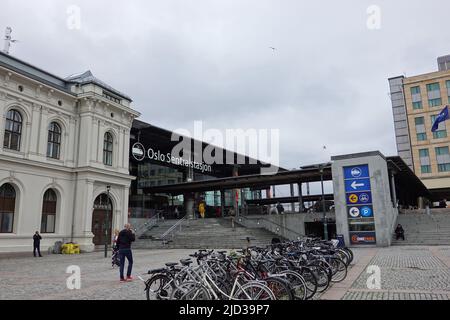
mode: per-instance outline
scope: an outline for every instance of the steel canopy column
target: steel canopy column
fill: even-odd
[[[294,188],[294,184],[291,183],[290,186],[290,191],[291,197],[294,197],[295,195]],[[295,204],[293,201],[291,204],[291,211],[294,212],[295,212]]]
[[[299,208],[299,212],[302,213],[303,211],[304,206],[303,206],[302,189],[302,183],[300,183],[302,182],[298,183],[298,196]]]

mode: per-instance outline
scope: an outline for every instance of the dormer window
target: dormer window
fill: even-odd
[[[103,97],[104,97],[109,100],[110,100],[119,104],[121,103],[121,99],[114,95],[106,91],[103,91]]]

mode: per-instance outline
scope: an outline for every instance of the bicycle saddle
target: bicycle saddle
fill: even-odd
[[[181,259],[180,262],[183,266],[189,266],[192,262],[192,260],[188,259]]]
[[[166,263],[165,265],[168,267],[173,267],[179,264],[177,263]]]
[[[159,268],[157,269],[150,270],[149,269],[148,274],[152,274],[161,273],[165,271],[167,269],[163,268]]]

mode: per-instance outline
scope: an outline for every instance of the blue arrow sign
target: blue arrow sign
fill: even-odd
[[[345,180],[345,190],[347,193],[349,192],[366,191],[371,191],[370,178],[362,178],[364,179],[359,179]]]

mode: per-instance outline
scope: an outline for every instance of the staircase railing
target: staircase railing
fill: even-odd
[[[168,237],[174,238],[176,231],[181,231],[182,229],[183,223],[186,219],[187,215],[184,216],[184,217],[180,219],[171,227],[164,233],[160,236],[160,239],[164,241],[162,242],[166,242]]]
[[[251,221],[255,221],[255,219],[258,225],[260,220],[265,221],[267,224],[272,225],[276,227],[275,232],[273,229],[263,225],[261,227],[265,229],[278,235],[283,236],[282,230],[285,230],[293,234],[298,238],[302,238],[306,236],[305,235],[301,234],[297,231],[291,229],[278,223],[266,218],[260,218],[260,217],[253,219],[242,215],[235,219],[237,223],[247,227],[243,221],[244,220]]]
[[[158,211],[153,217],[149,219],[138,227],[138,228],[135,232],[137,238],[138,238],[145,234],[147,231],[158,223],[160,219],[160,214]]]

